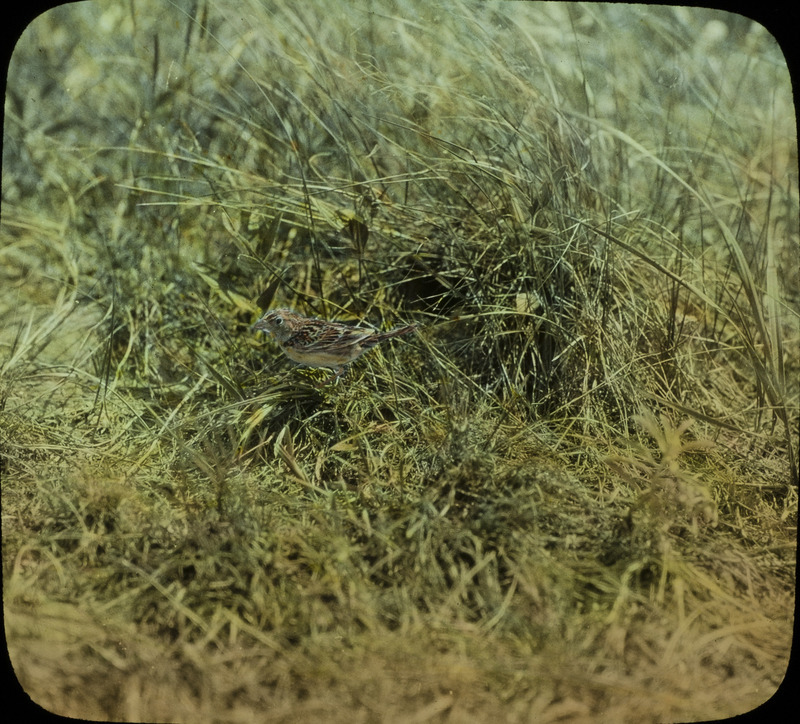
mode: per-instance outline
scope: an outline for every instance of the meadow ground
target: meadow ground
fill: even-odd
[[[0,258],[0,405],[4,610],[8,649],[21,686],[43,707],[62,714],[100,720],[182,722],[674,722],[720,718],[752,709],[772,696],[787,670],[795,592],[800,291],[796,133],[789,78],[780,50],[768,32],[744,17],[700,9],[563,3],[220,0],[179,3],[144,1],[69,4],[39,17],[23,35],[12,59],[5,107]],[[326,372],[292,366],[269,337],[249,330],[263,309],[278,307],[383,329],[415,321],[418,333],[386,342],[355,363],[346,378],[321,387]]]

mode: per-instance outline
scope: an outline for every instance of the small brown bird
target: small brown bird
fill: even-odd
[[[353,361],[380,342],[390,338],[407,334],[417,330],[417,324],[406,325],[384,332],[303,316],[288,309],[275,309],[267,312],[253,325],[253,329],[271,333],[287,357],[302,365],[314,367],[326,367],[336,371],[325,384],[342,375]]]

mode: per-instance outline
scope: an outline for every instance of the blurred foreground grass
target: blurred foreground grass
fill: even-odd
[[[9,648],[20,682],[41,705],[71,716],[135,721],[678,721],[725,717],[767,700],[784,675],[790,646],[795,563],[800,292],[796,136],[788,73],[771,36],[743,17],[697,9],[538,3],[376,2],[92,2],[61,7],[37,19],[19,42],[10,70],[4,134],[0,308],[0,441],[2,452],[4,604]],[[338,384],[318,389],[322,373],[292,367],[270,340],[248,328],[268,304],[383,327],[416,320],[421,332],[368,354]]]

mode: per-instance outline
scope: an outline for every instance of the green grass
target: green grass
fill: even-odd
[[[14,51],[6,101],[0,265],[0,465],[2,469],[4,608],[9,649],[18,677],[35,702],[64,715],[122,721],[684,721],[733,716],[769,699],[787,670],[794,602],[800,342],[797,146],[788,72],[770,34],[742,17],[701,9],[531,3],[252,2],[88,3],[61,7],[35,20]],[[345,380],[320,388],[326,372],[293,367],[270,339],[248,328],[270,306],[383,328],[417,321],[419,333],[388,342],[356,362]]]

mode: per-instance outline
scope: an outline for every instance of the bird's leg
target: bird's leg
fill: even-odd
[[[349,369],[349,363],[339,368],[329,377],[317,386],[320,388],[324,387],[341,377],[345,375]]]

